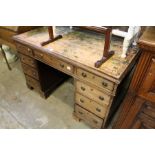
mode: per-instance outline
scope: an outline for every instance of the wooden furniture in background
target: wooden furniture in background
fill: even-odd
[[[148,27],[141,37],[139,41],[139,45],[141,52],[142,53],[135,72],[132,81],[127,95],[123,102],[119,117],[115,124],[113,128],[155,128],[155,27]]]
[[[2,44],[8,45],[11,48],[15,50],[16,49],[15,46],[14,42],[12,38],[15,35],[31,30],[37,27],[33,26],[0,26],[0,46],[2,54],[5,60],[9,70],[11,70],[11,68],[8,62],[5,52],[2,47]]]
[[[111,49],[115,50],[115,54],[106,61],[101,67],[97,68],[93,65],[97,60],[102,57],[103,52],[104,40],[104,35],[80,30],[73,30],[68,32],[64,34],[62,38],[43,46],[42,47],[40,43],[48,39],[49,37],[48,33],[48,29],[42,28],[34,30],[18,35],[14,37],[18,51],[20,55],[22,65],[28,87],[37,90],[43,97],[48,97],[53,90],[67,77],[65,76],[70,76],[74,78],[75,93],[75,97],[74,116],[84,121],[94,128],[106,128],[109,122],[115,111],[119,105],[122,98],[126,91],[123,83],[127,83],[125,80],[133,67],[138,57],[138,53],[131,49],[126,59],[120,59],[122,48],[122,40],[113,40],[111,44]],[[120,96],[117,94],[121,94]]]

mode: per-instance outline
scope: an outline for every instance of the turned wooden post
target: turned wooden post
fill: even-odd
[[[60,35],[54,36],[53,27],[54,26],[48,26],[49,39],[48,40],[41,43],[42,46],[46,45],[51,42],[56,41],[58,39],[62,38],[62,35]]]
[[[108,51],[110,50],[111,36],[112,28],[108,27],[104,27],[90,26],[80,26],[80,28],[82,28],[90,30],[101,33],[105,34],[105,43],[104,47],[103,54],[102,58],[96,62],[94,63],[96,64],[94,64],[96,68],[98,68],[107,60],[114,54],[114,51]]]

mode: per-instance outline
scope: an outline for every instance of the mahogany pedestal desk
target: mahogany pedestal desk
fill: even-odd
[[[155,27],[150,27],[146,29],[146,30],[143,34],[139,40],[139,45],[141,52],[142,53],[137,66],[128,92],[123,102],[121,109],[120,114],[117,121],[113,128],[122,128],[126,129],[131,128],[137,129],[141,128],[142,129],[155,128]]]
[[[90,32],[86,32],[81,30],[68,30],[68,32],[63,35],[62,39],[56,41],[43,46],[42,47],[40,43],[48,39],[48,33],[46,28],[40,28],[35,30],[34,30],[18,35],[14,37],[19,54],[20,54],[21,62],[25,75],[27,86],[36,90],[44,97],[46,97],[50,94],[52,90],[56,88],[59,83],[68,75],[74,78],[75,94],[75,104],[73,113],[75,117],[83,120],[87,123],[94,128],[106,128],[111,117],[114,112],[117,108],[120,103],[120,98],[118,99],[119,94],[123,95],[125,92],[123,82],[133,67],[137,58],[138,54],[131,49],[126,59],[121,59],[122,44],[122,40],[118,40],[115,38],[112,42],[111,49],[117,52],[99,68],[94,68],[94,63],[102,57],[103,50],[104,44],[104,37],[103,35]]]

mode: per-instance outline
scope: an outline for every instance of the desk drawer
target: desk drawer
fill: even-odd
[[[22,65],[24,73],[38,80],[39,80],[39,78],[38,71],[36,69],[29,67],[29,66],[22,63]]]
[[[93,87],[87,85],[79,81],[76,81],[76,88],[79,93],[93,100],[102,105],[109,105],[110,102],[111,96],[104,93],[98,90],[93,88]]]
[[[77,105],[75,105],[75,115],[79,118],[80,118],[86,122],[87,123],[94,128],[101,128],[102,126],[103,120],[100,118],[96,116],[84,109]]]
[[[73,73],[73,66],[63,61],[59,60],[54,60],[53,62],[54,64],[52,65],[59,69],[65,72],[69,73]]]
[[[69,65],[68,63],[61,60],[55,58],[51,56],[44,53],[38,51],[34,51],[34,54],[36,58],[44,62],[46,62],[50,65],[57,69],[59,69],[65,72],[69,73],[73,73],[73,67],[70,63]]]
[[[107,110],[107,106],[102,106],[91,100],[77,93],[76,92],[76,96],[75,99],[77,104],[91,112],[102,118],[104,118]]]
[[[35,59],[32,58],[24,55],[22,54],[20,54],[20,58],[22,63],[29,65],[35,68],[37,68],[37,65]]]
[[[93,84],[101,88],[103,88],[107,89],[111,91],[113,91],[114,87],[114,83],[101,77],[95,75],[91,73],[86,71],[79,68],[77,70],[77,75],[82,79],[84,79]]]
[[[27,75],[25,75],[27,84],[31,87],[33,87],[35,89],[40,89],[41,87],[39,81],[38,81]]]
[[[17,49],[19,52],[29,56],[33,56],[33,50],[32,49],[28,47],[17,43],[16,45]]]

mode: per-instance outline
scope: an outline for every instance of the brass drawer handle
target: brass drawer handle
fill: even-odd
[[[96,111],[101,112],[101,109],[97,108],[96,107]]]
[[[32,52],[32,51],[29,47],[28,50],[27,48],[28,52]]]
[[[40,58],[43,58],[43,54],[41,53],[37,53],[36,56]]]
[[[84,100],[80,99],[80,102],[83,103],[84,103]]]
[[[64,68],[64,64],[60,64],[61,68]]]
[[[78,111],[82,116],[83,114],[83,112],[79,111]]]
[[[80,88],[82,89],[80,90],[85,91],[85,88],[83,87]]]
[[[33,75],[36,75],[35,71],[34,73],[33,71]]]
[[[82,75],[84,78],[87,77],[87,74],[83,72]]]
[[[102,86],[107,87],[109,85],[105,82],[102,82]]]
[[[99,95],[99,99],[103,101],[104,99],[104,97],[100,96]]]
[[[39,54],[39,55],[42,59],[43,55],[43,54]]]

